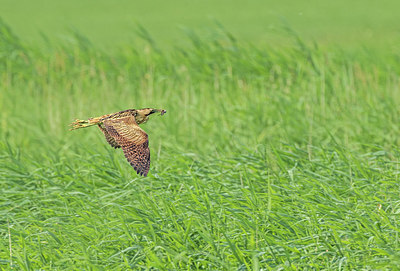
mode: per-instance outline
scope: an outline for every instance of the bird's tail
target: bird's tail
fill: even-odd
[[[77,119],[68,126],[71,126],[70,130],[76,130],[76,129],[89,127],[95,125],[99,123],[99,120],[96,118],[91,118],[93,119],[85,120],[81,120]]]

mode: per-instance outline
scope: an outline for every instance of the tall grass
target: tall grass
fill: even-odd
[[[2,22],[0,26],[0,103],[1,109],[0,132],[0,267],[4,269],[47,270],[82,269],[88,270],[165,269],[275,270],[286,269],[368,269],[394,267],[399,264],[398,214],[399,196],[398,168],[399,72],[399,56],[365,49],[351,53],[338,48],[322,49],[304,42],[292,32],[293,46],[289,48],[261,48],[240,42],[225,30],[217,29],[214,40],[205,40],[188,30],[186,34],[193,46],[162,50],[144,28],[138,27],[138,33],[146,42],[145,46],[130,44],[111,51],[102,51],[78,33],[72,33],[70,43],[49,44],[47,48],[36,48],[24,43]],[[141,178],[136,175],[120,152],[110,149],[97,129],[69,132],[67,125],[73,118],[86,118],[129,108],[163,107],[169,112],[163,118],[152,118],[143,128],[149,133],[152,162],[149,178]]]

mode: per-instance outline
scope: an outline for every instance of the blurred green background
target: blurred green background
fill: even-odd
[[[316,40],[320,44],[338,44],[346,46],[362,45],[391,47],[398,45],[400,35],[398,10],[400,10],[400,2],[394,0],[376,1],[372,0],[334,1],[316,0],[302,1],[284,0],[280,1],[262,0],[241,1],[237,0],[182,0],[166,1],[158,0],[144,1],[130,0],[110,1],[102,0],[66,1],[38,0],[34,1],[24,0],[17,1],[9,0],[0,0],[0,16],[11,25],[14,31],[26,41],[40,41],[40,32],[52,39],[63,39],[68,37],[68,28],[77,29],[96,44],[109,46],[135,40],[134,30],[137,23],[142,24],[160,44],[167,46],[180,45],[186,41],[182,37],[182,28],[189,28],[199,31],[205,36],[210,35],[209,29],[215,27],[215,21],[221,23],[238,39],[258,44],[287,44],[287,39],[278,31],[285,23],[298,32],[302,38]]]
[[[395,270],[400,264],[399,211],[400,123],[400,25],[398,21],[399,1],[106,1],[0,1],[0,206],[0,269],[33,270],[332,270]],[[74,118],[85,119],[130,108],[163,107],[169,112],[162,117],[154,117],[142,127],[148,133],[152,160],[149,176],[140,178],[126,160],[121,150],[112,150],[96,127],[69,132],[68,125]]]

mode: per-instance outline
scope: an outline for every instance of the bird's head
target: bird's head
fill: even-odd
[[[149,116],[156,113],[160,113],[160,115],[164,115],[166,112],[166,110],[162,109],[145,108],[143,109],[138,109],[137,112],[136,117],[136,121],[138,124],[146,122],[149,118]]]

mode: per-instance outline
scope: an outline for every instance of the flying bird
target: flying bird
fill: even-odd
[[[125,156],[128,161],[138,174],[143,176],[147,176],[150,165],[150,153],[148,141],[148,136],[144,130],[139,127],[139,124],[145,123],[149,118],[149,116],[155,113],[165,114],[167,110],[161,109],[143,108],[145,109],[131,109],[125,110],[115,113],[109,114],[94,118],[90,118],[87,120],[81,120],[77,119],[70,124],[72,130],[89,127],[95,125],[97,125],[103,133],[108,143],[115,148],[122,148]]]

